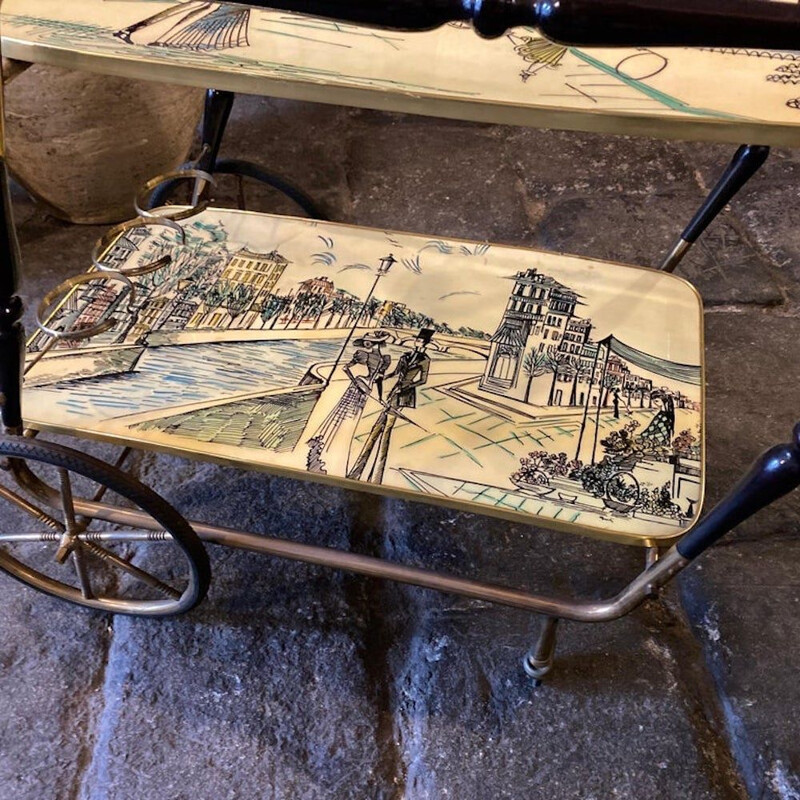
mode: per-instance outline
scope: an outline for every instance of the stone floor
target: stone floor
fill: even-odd
[[[699,561],[662,597],[620,621],[600,626],[563,625],[553,677],[535,691],[520,672],[520,657],[536,633],[537,620],[519,611],[232,551],[211,551],[214,581],[206,603],[183,618],[161,621],[105,616],[73,609],[2,578],[3,623],[0,627],[0,798],[6,800],[150,798],[598,798],[800,798],[800,538],[800,493],[763,512]],[[523,244],[645,265],[656,263],[730,154],[732,148],[480,125],[239,97],[225,147],[227,155],[261,160],[311,191],[334,219],[373,226]],[[148,454],[134,460],[134,471],[191,517],[353,549],[515,584],[590,596],[612,594],[642,566],[640,552],[443,510]],[[701,289],[707,304],[708,418],[708,503],[715,502],[761,448],[786,439],[797,416],[800,319],[800,154],[780,151],[713,226],[679,270]],[[18,192],[17,203],[28,304],[59,278],[83,270],[98,228],[78,228],[50,218]],[[291,214],[292,204],[270,190],[249,190],[250,207]]]

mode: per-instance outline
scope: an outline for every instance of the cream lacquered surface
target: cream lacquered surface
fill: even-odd
[[[588,49],[554,46],[524,28],[492,42],[481,39],[467,28],[451,25],[432,32],[410,34],[375,30],[286,14],[194,0],[182,3],[121,0],[6,0],[3,6],[3,50],[9,57],[152,79],[316,101],[515,124],[752,143],[797,145],[800,141],[800,53],[760,51],[729,52],[682,49]]]
[[[25,421],[34,427],[87,435],[229,463],[452,505],[459,508],[567,528],[624,541],[668,540],[682,533],[701,507],[703,484],[702,310],[699,296],[687,282],[664,273],[543,252],[221,209],[210,209],[185,222],[186,244],[178,243],[174,229],[160,226],[130,230],[107,253],[103,262],[127,272],[170,254],[173,263],[153,272],[132,274],[136,296],[120,281],[76,287],[47,323],[53,329],[81,329],[115,319],[113,328],[85,342],[61,342],[25,375]],[[46,344],[44,333],[30,341],[31,357]]]

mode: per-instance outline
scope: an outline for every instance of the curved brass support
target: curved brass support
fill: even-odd
[[[447,575],[336,549],[249,533],[190,520],[189,524],[204,542],[251,551],[419,586],[539,613],[552,617],[587,622],[601,622],[615,619],[627,614],[666,583],[688,563],[673,547],[657,562],[639,575],[618,595],[608,600],[600,601],[549,597],[507,587]],[[75,499],[76,513],[127,526],[155,530],[154,522],[138,511],[95,502]]]
[[[8,463],[9,469],[19,487],[26,490],[38,500],[51,508],[61,509],[61,496],[59,491],[49,486],[30,470],[26,461],[21,459],[9,458]]]
[[[155,177],[146,182],[136,197],[134,205],[136,212],[140,217],[160,220],[167,219],[174,221],[186,219],[199,213],[206,209],[210,203],[210,199],[199,199],[191,207],[181,210],[168,211],[163,210],[170,207],[162,207],[159,214],[149,208],[149,201],[152,194],[159,186],[166,182],[189,179],[196,180],[193,198],[201,198],[208,186],[215,186],[216,183],[212,175],[202,170],[196,169],[186,169],[166,173]]]
[[[65,280],[45,295],[37,307],[36,324],[42,331],[55,340],[81,340],[90,338],[106,331],[115,326],[118,321],[114,318],[109,318],[92,326],[75,331],[65,330],[57,330],[48,326],[45,321],[53,314],[55,302],[63,299],[60,295],[68,293],[78,286],[96,281],[108,280],[121,282],[129,288],[128,305],[134,300],[136,295],[135,287],[128,277],[119,271],[107,270],[101,273],[92,272],[79,275]]]
[[[103,272],[118,272],[126,275],[135,276],[147,274],[171,263],[171,257],[167,255],[151,263],[132,268],[122,269],[107,266],[101,258],[120,236],[129,231],[141,227],[159,225],[168,227],[176,231],[180,237],[181,244],[185,244],[185,231],[179,224],[172,219],[165,217],[138,217],[115,226],[103,234],[94,245],[91,256],[92,262],[96,269]]]

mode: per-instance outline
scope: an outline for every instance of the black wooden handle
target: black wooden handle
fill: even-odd
[[[6,165],[0,148],[0,306],[3,298],[8,298],[16,293],[19,279],[18,268],[20,260],[16,232],[13,220],[9,178]],[[2,127],[0,123],[0,136],[2,136]]]
[[[753,464],[748,472],[720,503],[711,510],[699,523],[678,542],[677,551],[688,560],[696,557],[734,527],[767,505],[800,486],[800,422],[794,428],[792,441],[772,448],[761,455]]]
[[[564,43],[588,46],[690,46],[800,49],[800,5],[772,0],[250,0],[247,5],[295,12],[361,24],[401,30],[428,30],[449,22],[472,21],[477,31],[486,37],[495,37],[516,26],[536,27],[548,38]]]

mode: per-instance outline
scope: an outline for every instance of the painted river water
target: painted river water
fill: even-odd
[[[230,342],[158,346],[147,349],[132,372],[96,377],[62,381],[32,390],[54,395],[55,404],[71,415],[104,419],[222,398],[235,395],[297,385],[312,364],[335,360],[343,342],[343,338],[320,340],[280,340],[253,342]]]

